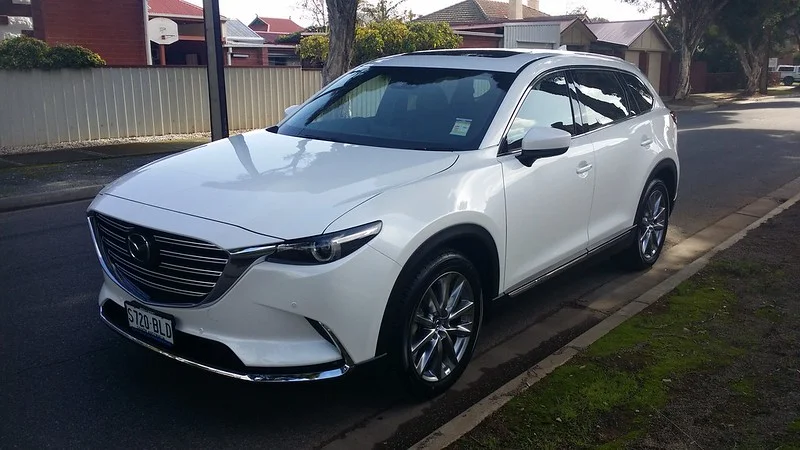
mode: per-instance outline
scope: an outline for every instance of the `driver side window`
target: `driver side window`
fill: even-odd
[[[547,76],[536,83],[525,99],[512,123],[506,138],[509,150],[519,148],[524,135],[534,126],[559,128],[575,136],[574,119],[568,85],[565,73],[559,72]]]

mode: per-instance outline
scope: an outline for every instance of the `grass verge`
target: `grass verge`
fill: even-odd
[[[686,448],[695,446],[707,448],[800,448],[800,393],[800,358],[797,351],[800,335],[795,326],[800,318],[798,291],[800,264],[781,263],[790,249],[753,244],[758,235],[736,250],[725,252],[700,273],[677,288],[674,292],[600,339],[584,352],[508,403],[479,426],[449,447],[454,449],[611,448]],[[777,245],[781,240],[761,233],[762,239]],[[777,230],[778,234],[792,230],[791,223]],[[763,231],[777,233],[773,223]],[[800,245],[793,243],[789,246],[800,254]],[[800,210],[794,207],[793,217],[800,218]]]

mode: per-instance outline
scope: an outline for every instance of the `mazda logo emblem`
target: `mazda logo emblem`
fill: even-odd
[[[131,233],[127,238],[128,249],[131,256],[136,260],[144,264],[148,264],[151,259],[151,251],[150,244],[146,237],[138,233]]]

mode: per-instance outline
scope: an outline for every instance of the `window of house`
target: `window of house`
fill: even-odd
[[[621,73],[621,79],[625,88],[626,88],[631,105],[630,106],[635,114],[640,114],[648,112],[654,107],[654,98],[652,94],[640,80],[633,75],[625,73]]]
[[[610,71],[592,70],[576,70],[573,74],[579,100],[583,105],[585,113],[584,122],[584,131],[590,131],[629,117],[632,113],[627,105],[627,101],[623,89],[614,73]]]
[[[566,77],[564,73],[560,72],[548,76],[536,83],[523,102],[517,115],[514,119],[507,136],[507,142],[510,149],[519,148],[524,135],[534,126],[559,128],[574,135],[575,130],[572,106]]]

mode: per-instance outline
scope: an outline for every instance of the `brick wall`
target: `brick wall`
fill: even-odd
[[[231,59],[233,67],[256,67],[267,66],[268,57],[267,55],[267,47],[263,47],[259,48],[234,48],[232,53],[240,55],[248,55],[248,58],[234,57]]]
[[[496,48],[501,46],[501,39],[499,38],[492,37],[474,36],[464,35],[462,44],[461,43],[461,48]]]
[[[34,36],[53,45],[63,43],[83,46],[97,53],[110,65],[147,65],[143,0],[114,0],[113,5],[107,0],[32,0],[32,13],[34,24]]]

